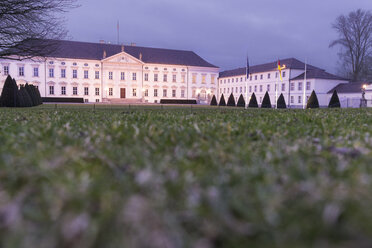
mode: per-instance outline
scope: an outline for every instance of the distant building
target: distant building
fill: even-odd
[[[358,108],[361,106],[362,94],[364,90],[365,94],[364,96],[366,101],[367,108],[368,107],[372,107],[372,83],[364,82],[353,82],[351,83],[346,83],[340,84],[335,87],[328,92],[329,95],[332,95],[333,91],[337,91],[340,100],[341,106],[341,107],[346,108]]]
[[[329,91],[340,84],[345,84],[349,82],[348,80],[329,73],[324,70],[311,65],[307,65],[307,69],[306,82],[304,82],[304,76],[305,64],[294,58],[280,60],[281,65],[286,67],[282,71],[282,82],[280,79],[276,61],[269,63],[251,66],[249,72],[249,79],[246,78],[246,67],[220,72],[219,77],[218,93],[220,98],[222,94],[227,98],[232,92],[236,100],[242,94],[247,101],[254,92],[260,105],[267,90],[268,91],[272,104],[276,105],[276,98],[282,93],[288,106],[295,108],[299,108],[303,106],[303,100],[306,103],[313,90],[317,93],[320,106],[327,106],[330,98]],[[303,93],[305,89],[305,99],[303,99]],[[278,88],[276,93],[276,86]]]
[[[84,98],[84,102],[116,102],[120,103],[141,102],[158,103],[162,99],[196,99],[200,103],[208,103],[213,95],[217,93],[217,81],[219,68],[209,63],[193,52],[188,51],[141,47],[133,45],[128,46],[99,43],[92,43],[60,40],[62,41],[52,41],[57,48],[42,58],[26,59],[14,56],[10,59],[0,59],[0,90],[2,90],[3,84],[8,74],[14,77],[19,85],[27,83],[35,85],[39,88],[42,97],[75,97]]]

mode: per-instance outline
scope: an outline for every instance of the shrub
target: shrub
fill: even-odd
[[[286,103],[283,95],[282,92],[277,101],[277,108],[280,109],[286,109]]]
[[[35,92],[32,88],[32,86],[27,83],[26,83],[25,87],[20,87],[23,88],[27,91],[27,92],[32,102],[32,106],[37,106],[38,104],[37,105],[37,101],[36,97]]]
[[[341,106],[339,98],[336,90],[334,91],[329,103],[328,108],[340,108]]]
[[[0,105],[4,107],[17,107],[17,96],[18,88],[14,80],[8,74],[8,76],[5,81],[1,95],[0,100]]]
[[[226,101],[225,103],[224,95],[222,94],[220,99],[219,106],[226,106]]]
[[[233,94],[234,93],[231,93],[228,100],[227,105],[227,106],[231,107],[235,107],[236,106],[235,101]]]
[[[237,103],[237,107],[245,107],[245,103],[246,105],[244,98],[242,94],[241,94],[239,98]]]
[[[266,92],[263,99],[261,106],[261,108],[272,108],[271,101],[270,102],[270,97],[267,91]]]
[[[217,102],[215,95],[214,94],[210,103],[211,106],[217,106],[218,105]]]
[[[311,108],[309,109],[315,108],[319,108],[319,104],[317,96],[314,90],[313,90],[309,99],[307,103],[306,109],[307,107],[307,109]]]
[[[160,104],[197,104],[197,101],[195,100],[178,99],[177,99],[161,99],[160,102]],[[80,101],[80,97],[79,100],[76,101]]]
[[[32,100],[32,99],[29,94],[25,87],[21,86],[19,90],[18,91],[18,106],[21,107],[30,107],[34,106]]]
[[[255,94],[256,93],[252,93],[248,106],[250,108],[258,108],[258,105],[257,100]]]

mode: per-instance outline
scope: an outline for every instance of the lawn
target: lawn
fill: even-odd
[[[57,106],[51,105],[28,109],[0,109],[0,248],[35,247],[41,248],[58,247],[195,247],[371,247],[372,240],[372,109],[269,110],[248,110],[221,108],[179,107],[98,107]]]

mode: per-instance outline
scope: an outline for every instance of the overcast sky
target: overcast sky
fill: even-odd
[[[372,0],[315,0],[309,1],[297,0],[169,0],[79,0],[80,7],[71,11],[67,15],[69,35],[72,40],[82,41],[97,42],[102,39],[116,44],[117,38],[116,25],[120,21],[120,42],[126,44],[133,42],[141,46],[188,50],[194,51],[209,62],[219,66],[223,70],[244,67],[247,53],[251,65],[274,61],[278,58],[285,58],[294,57],[303,61],[307,58],[309,63],[335,73],[337,72],[338,48],[328,48],[330,41],[337,38],[337,34],[331,27],[336,17],[342,14],[346,14],[359,8],[368,10],[372,10]]]

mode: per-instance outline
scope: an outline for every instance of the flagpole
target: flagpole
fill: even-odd
[[[307,108],[306,107],[306,101],[305,103],[306,95],[306,89],[307,73],[307,57],[305,60],[305,71],[304,76],[303,91],[303,109]]]
[[[277,97],[278,93],[278,82],[280,75],[279,76],[280,72],[278,68],[279,68],[279,62],[278,64],[279,59],[278,57],[277,62],[277,64],[278,76],[276,80],[275,91],[275,107],[277,110],[277,101],[278,95]]]
[[[249,71],[249,60],[248,55],[247,53],[247,58],[246,73],[245,88],[246,98],[245,105],[245,109],[248,109],[248,87]]]

